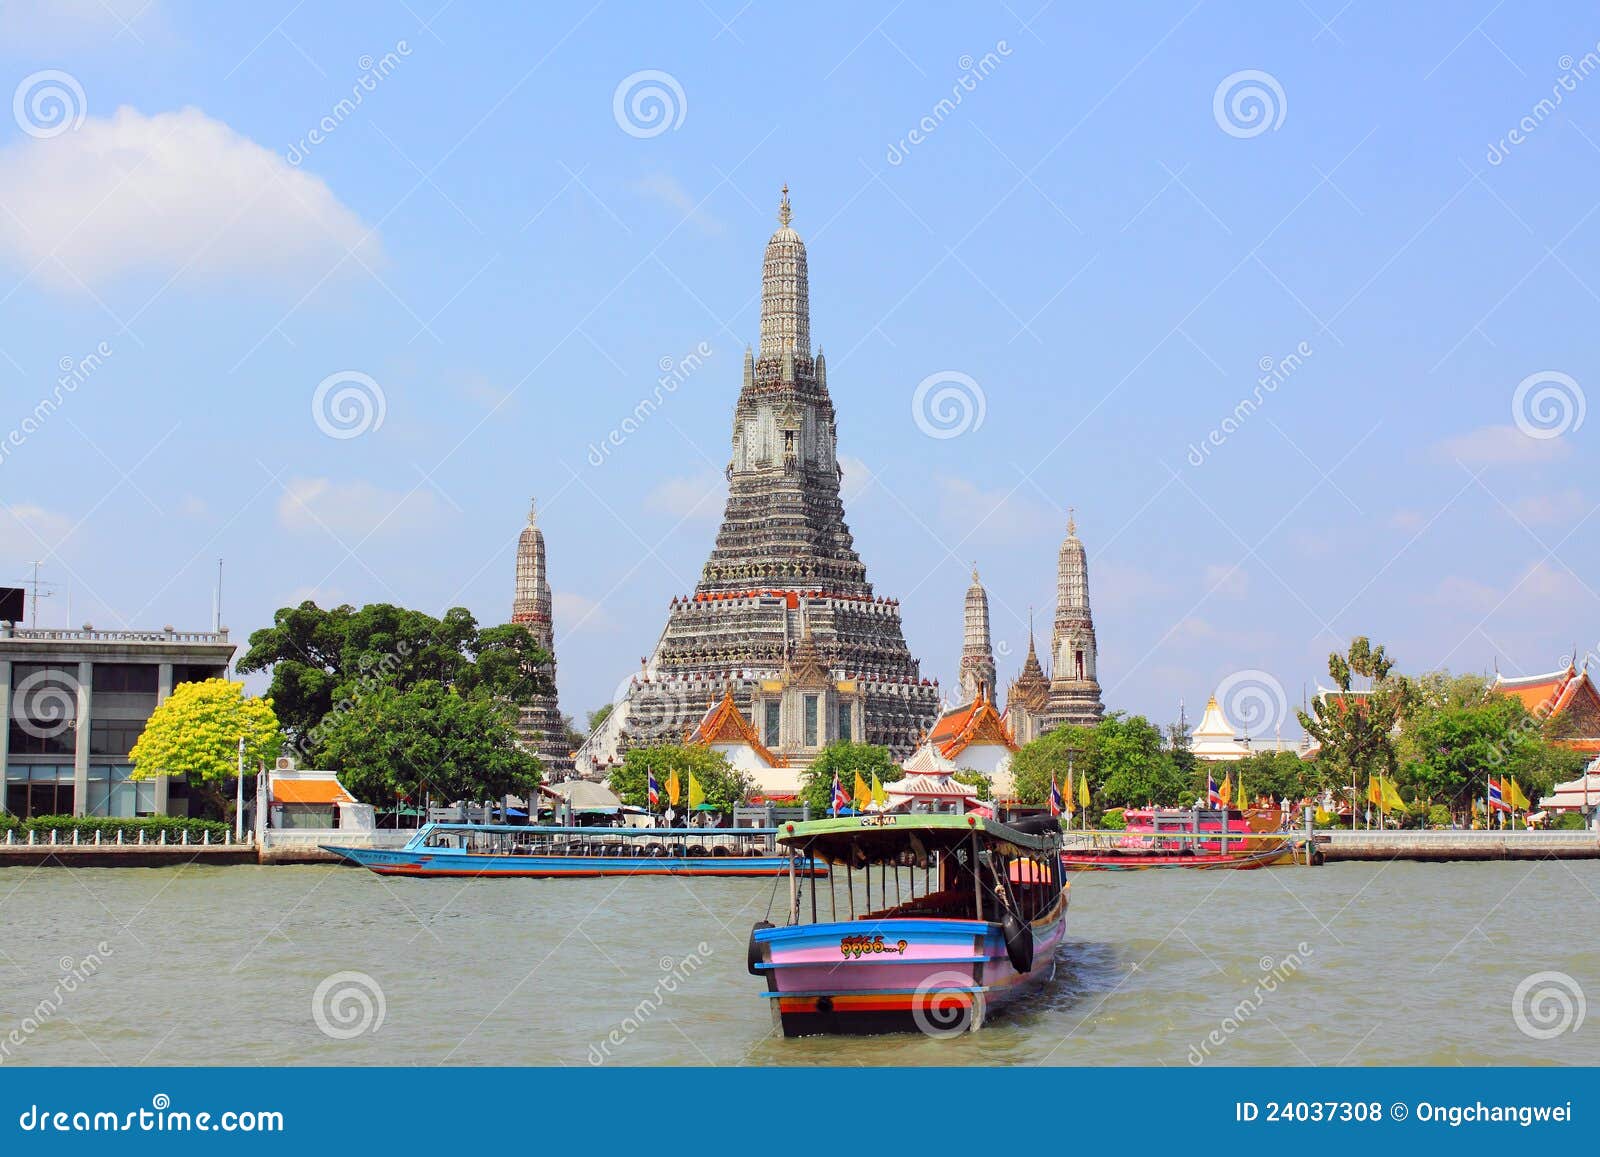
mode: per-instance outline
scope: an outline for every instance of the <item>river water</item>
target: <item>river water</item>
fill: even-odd
[[[1600,1062],[1600,1008],[1575,1027],[1581,995],[1600,1000],[1600,861],[1566,863],[1350,864],[1214,873],[1077,874],[1056,978],[975,1035],[789,1040],[776,1036],[744,957],[750,924],[765,914],[772,881],[651,879],[529,880],[391,880],[344,867],[198,867],[151,869],[0,868],[0,1064],[450,1064],[454,1065],[1001,1064],[1507,1064]],[[1523,1016],[1513,1006],[1524,984]]]

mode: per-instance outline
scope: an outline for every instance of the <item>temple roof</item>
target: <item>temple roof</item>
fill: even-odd
[[[1018,750],[1003,719],[996,709],[986,689],[980,689],[979,696],[970,702],[944,712],[935,722],[925,741],[947,759],[953,759],[968,747],[976,743],[1000,744],[1012,751]]]
[[[950,774],[951,769],[929,769],[925,771],[911,768],[912,759],[905,764],[908,771],[915,771],[898,781],[885,785],[885,792],[887,796],[955,798],[975,800],[979,797],[975,787],[955,781]]]
[[[685,738],[686,745],[711,746],[719,743],[749,746],[768,767],[785,766],[784,761],[773,753],[762,744],[755,730],[736,705],[731,684],[725,691],[723,699],[709,709],[696,726]]]
[[[1213,695],[1208,701],[1201,721],[1191,734],[1190,751],[1197,758],[1221,759],[1240,758],[1249,753],[1249,746],[1238,739],[1234,728],[1216,699]]]

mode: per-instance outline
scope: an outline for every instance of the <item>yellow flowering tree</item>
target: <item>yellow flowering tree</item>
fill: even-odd
[[[130,754],[133,780],[185,776],[192,790],[211,803],[223,817],[232,819],[233,800],[223,787],[237,774],[239,740],[244,738],[245,767],[254,768],[259,761],[275,759],[283,739],[270,699],[246,697],[243,685],[220,678],[180,684],[152,714]]]

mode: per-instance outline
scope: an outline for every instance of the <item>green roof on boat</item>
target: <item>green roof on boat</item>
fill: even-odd
[[[781,824],[778,829],[779,842],[833,863],[863,863],[895,858],[909,847],[915,850],[919,844],[923,851],[949,850],[961,846],[976,834],[981,842],[1008,845],[1014,854],[1047,855],[1059,848],[1059,830],[1040,832],[1021,830],[975,814],[954,814],[892,813],[832,818]]]

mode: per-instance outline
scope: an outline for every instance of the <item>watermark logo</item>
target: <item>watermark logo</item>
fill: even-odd
[[[975,994],[969,991],[974,986],[971,974],[948,970],[935,973],[919,984],[913,996],[912,1007],[913,1022],[921,1033],[932,1038],[946,1038],[960,1035],[971,1030],[976,1013]]]
[[[108,943],[101,941],[94,950],[77,959],[64,955],[59,962],[60,974],[51,992],[26,1011],[19,1022],[0,1039],[0,1064],[12,1058],[13,1050],[21,1048],[39,1029],[59,1012],[69,997],[99,972],[114,952]]]
[[[1581,426],[1586,414],[1586,398],[1582,389],[1574,378],[1560,371],[1546,370],[1528,376],[1517,385],[1512,398],[1512,415],[1517,428],[1524,434],[1534,439],[1545,440],[1557,438],[1570,431],[1575,433]]]
[[[77,679],[66,671],[47,667],[32,673],[19,682],[13,692],[15,700],[14,719],[21,730],[36,738],[47,739],[56,737],[75,725],[79,686]]]
[[[911,150],[925,141],[952,115],[967,95],[976,91],[980,83],[997,69],[1002,59],[1010,56],[1013,51],[1006,40],[999,40],[993,50],[976,59],[970,54],[963,54],[957,61],[960,74],[950,88],[950,96],[940,98],[905,136],[889,145],[885,158],[891,166],[899,166],[909,157]]]
[[[625,729],[631,739],[646,741],[669,739],[676,743],[698,722],[704,712],[708,688],[692,681],[635,674],[623,680],[617,688],[611,701],[615,712],[627,704]]]
[[[312,997],[312,1017],[318,1028],[327,1036],[336,1040],[345,1040],[380,1031],[386,1016],[386,999],[380,984],[371,975],[358,971],[340,971],[327,976],[317,986]]]
[[[75,393],[113,354],[110,344],[102,340],[90,353],[80,359],[64,354],[58,361],[59,375],[51,392],[39,398],[32,410],[22,418],[18,425],[0,437],[0,466],[34,434],[38,432],[52,415],[63,406],[67,397]]]
[[[1224,78],[1216,88],[1213,99],[1213,115],[1218,126],[1228,135],[1241,139],[1253,138],[1270,130],[1275,131],[1283,124],[1287,111],[1287,100],[1282,85],[1272,74],[1255,68],[1235,72]]]
[[[640,139],[649,139],[682,126],[687,112],[687,99],[682,85],[672,74],[659,70],[649,69],[635,72],[624,78],[617,86],[613,95],[613,116],[619,127],[630,136]]]
[[[916,386],[911,399],[911,413],[917,428],[929,438],[947,440],[981,428],[986,414],[986,396],[980,385],[969,375],[954,370],[946,370],[927,376]]]
[[[655,1015],[658,1011],[714,953],[710,945],[702,940],[694,950],[679,960],[665,954],[658,960],[660,974],[651,989],[617,1025],[611,1029],[603,1040],[590,1046],[587,1059],[592,1066],[599,1066],[611,1059],[613,1051],[621,1047]]]
[[[87,104],[84,89],[75,77],[62,70],[50,69],[33,73],[23,79],[14,92],[13,111],[15,121],[25,134],[38,139],[49,139],[80,128],[86,116]]]
[[[1286,692],[1279,680],[1270,673],[1256,669],[1247,669],[1230,674],[1217,688],[1215,696],[1226,717],[1247,736],[1272,733],[1286,721],[1289,709]]]
[[[407,40],[399,40],[391,51],[378,58],[364,53],[357,61],[360,74],[350,88],[350,95],[335,102],[324,116],[302,137],[291,145],[284,155],[290,166],[299,167],[314,149],[325,141],[357,111],[367,96],[375,92],[383,80],[390,76],[412,52]]]
[[[1300,941],[1294,949],[1280,958],[1264,955],[1257,962],[1259,971],[1250,992],[1238,1001],[1229,1012],[1201,1041],[1190,1045],[1186,1058],[1191,1065],[1197,1067],[1203,1064],[1235,1034],[1240,1031],[1279,989],[1299,972],[1314,949],[1308,942]]]
[[[1540,971],[1527,976],[1517,985],[1512,998],[1512,1018],[1517,1027],[1525,1036],[1537,1040],[1550,1040],[1569,1032],[1577,1032],[1586,1018],[1586,997],[1577,980],[1569,974],[1558,971]]]
[[[386,412],[386,396],[377,382],[367,374],[352,370],[345,370],[329,375],[318,384],[311,399],[311,412],[318,429],[330,438],[348,440],[381,428]]]
[[[1221,447],[1232,435],[1240,430],[1251,416],[1311,357],[1314,351],[1309,342],[1301,341],[1287,356],[1277,358],[1264,354],[1258,361],[1259,376],[1250,394],[1239,399],[1230,413],[1198,442],[1189,444],[1187,460],[1191,466],[1198,467],[1204,464],[1215,449]]]
[[[590,443],[586,457],[590,465],[597,468],[605,464],[614,450],[619,449],[633,434],[637,433],[670,396],[696,372],[714,352],[710,344],[702,340],[690,353],[679,358],[664,354],[657,363],[660,374],[655,387],[649,395],[639,399],[632,411],[598,441]]]

